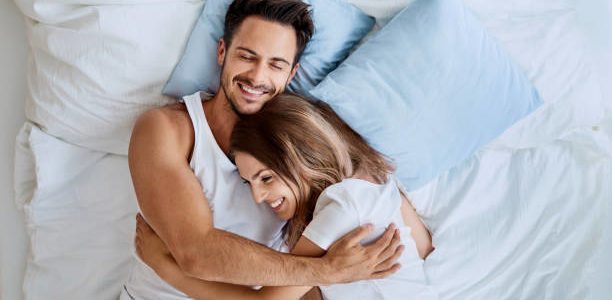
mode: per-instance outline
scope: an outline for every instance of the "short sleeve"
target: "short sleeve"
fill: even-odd
[[[334,242],[360,225],[358,211],[355,206],[352,198],[350,194],[347,190],[333,186],[332,191],[326,190],[318,199],[312,220],[302,234],[311,241],[323,249],[327,250]]]

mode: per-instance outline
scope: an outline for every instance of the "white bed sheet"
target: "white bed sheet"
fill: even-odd
[[[578,129],[551,143],[534,148],[518,150],[508,149],[486,149],[464,164],[446,173],[423,188],[413,192],[410,196],[418,211],[430,228],[436,249],[426,261],[425,270],[434,286],[439,290],[442,299],[584,299],[592,296],[591,287],[595,269],[603,257],[597,256],[597,249],[602,246],[602,236],[611,195],[612,161],[612,131],[604,132],[601,126]]]
[[[598,72],[603,91],[604,104],[608,112],[612,112],[612,33],[612,1],[606,0],[592,0],[590,1],[580,1],[578,7],[578,14],[581,26],[589,42],[587,44],[589,50],[590,56],[594,58],[596,71]],[[612,232],[609,231],[605,238],[604,245],[598,250],[605,256],[597,268],[593,281],[594,299],[608,299],[612,293],[612,287],[609,282],[612,282],[612,256],[608,255],[612,252]],[[605,228],[611,231],[612,225],[612,218],[608,218]],[[612,216],[612,205],[610,205],[608,214]]]
[[[586,109],[581,114],[551,118],[542,113],[531,121],[549,129],[543,139],[523,138],[520,134],[510,133],[463,165],[451,171],[412,195],[432,228],[438,249],[427,262],[428,274],[441,291],[445,299],[584,299],[605,299],[589,292],[596,265],[606,265],[605,256],[597,256],[595,250],[600,248],[604,213],[609,210],[609,195],[602,180],[610,177],[608,136],[612,133],[611,119],[594,131],[591,125],[598,123],[601,115],[589,113],[598,105],[600,86],[586,82],[588,87],[557,97],[547,96],[544,100],[570,99],[566,105]],[[36,135],[23,134],[20,138],[54,146],[38,148],[40,160],[36,163],[25,147],[18,162],[18,203],[25,204],[30,233],[40,229],[38,244],[45,246],[54,245],[52,238],[68,241],[71,235],[62,234],[62,228],[69,229],[75,237],[89,236],[85,245],[95,245],[95,236],[106,237],[100,245],[105,252],[86,251],[73,241],[42,249],[43,256],[30,256],[30,270],[37,274],[26,278],[27,299],[49,299],[47,291],[50,283],[67,287],[64,295],[52,295],[61,298],[111,299],[117,292],[111,291],[121,280],[121,259],[129,254],[133,221],[126,216],[134,210],[124,157],[105,154],[69,145],[35,129]],[[503,31],[504,18],[495,18],[485,22],[526,68],[539,87],[548,87],[551,93],[557,92],[554,87],[559,85],[574,86],[579,78],[582,82],[595,79],[591,64],[578,57],[581,66],[587,67],[578,78],[556,78],[554,64],[534,69],[531,64],[543,63],[547,57],[531,57],[521,51],[534,45],[517,46],[511,31]],[[76,270],[74,260],[66,263],[53,256],[63,252],[75,257],[92,258],[92,263]],[[466,1],[482,16],[489,9],[502,9],[498,6],[484,6],[480,1]],[[2,278],[2,295],[16,295],[17,286],[5,287],[5,282],[16,282]],[[2,274],[19,274],[19,263],[7,272],[3,266]],[[2,252],[2,261],[24,255]],[[110,195],[117,195],[110,207],[103,205]],[[40,204],[52,199],[63,199],[50,206]],[[521,184],[521,194],[512,191],[513,185]],[[118,277],[101,281],[100,274]],[[601,295],[609,295],[612,291],[607,285]],[[569,126],[577,126],[570,132],[559,132]],[[32,178],[39,178],[38,186],[32,186]],[[573,254],[565,256],[559,252],[566,249]],[[504,207],[513,214],[499,214]],[[494,169],[497,177],[485,176]],[[80,283],[81,294],[73,294]],[[598,274],[609,275],[612,271],[604,270]],[[553,246],[547,245],[551,240],[560,243]],[[591,206],[585,205],[583,198],[589,199]],[[538,186],[528,179],[539,179]],[[80,228],[87,220],[91,226]],[[494,239],[482,238],[495,233]],[[63,176],[57,177],[57,170],[62,170]],[[71,206],[81,208],[70,213]],[[584,197],[579,193],[593,191]],[[569,271],[559,276],[558,270]],[[560,172],[574,176],[558,176]],[[40,201],[29,202],[32,196]],[[610,97],[603,104],[608,107]],[[527,233],[533,238],[526,241]],[[55,281],[46,280],[55,276]]]

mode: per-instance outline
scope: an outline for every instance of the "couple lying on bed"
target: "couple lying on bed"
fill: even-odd
[[[298,0],[236,0],[231,4],[226,17],[224,37],[219,41],[218,62],[222,67],[220,90],[214,95],[199,93],[184,97],[184,103],[149,111],[139,119],[134,129],[129,154],[130,169],[142,215],[137,218],[136,259],[120,299],[246,299],[250,298],[279,299],[321,298],[332,299],[376,299],[437,298],[424,276],[422,260],[432,249],[431,238],[392,173],[392,166],[322,102],[310,102],[296,95],[282,93],[297,71],[299,57],[314,30],[307,6]],[[248,285],[265,285],[259,291]]]

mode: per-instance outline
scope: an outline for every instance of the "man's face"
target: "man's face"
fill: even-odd
[[[297,50],[297,38],[293,28],[256,17],[247,17],[237,29],[229,46],[221,39],[218,50],[218,63],[222,65],[221,82],[221,88],[218,92],[223,92],[232,108],[238,114],[251,114],[259,111],[265,103],[284,90],[297,71],[298,65],[292,66]]]

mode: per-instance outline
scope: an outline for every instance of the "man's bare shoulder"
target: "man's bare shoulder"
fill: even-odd
[[[194,129],[188,112],[184,104],[178,103],[152,109],[142,114],[136,121],[132,134],[129,153],[145,151],[151,154],[160,153],[164,153],[184,156],[185,155],[189,156],[193,147],[194,139]]]

